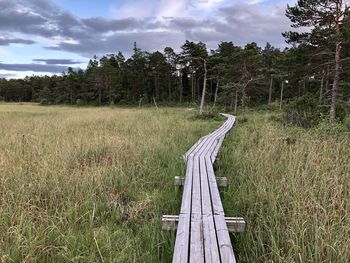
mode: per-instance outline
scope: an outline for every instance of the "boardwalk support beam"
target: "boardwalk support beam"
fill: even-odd
[[[226,177],[216,177],[216,181],[219,188],[220,187],[226,188],[228,185],[228,181]],[[179,176],[175,176],[174,181],[175,186],[182,186],[184,185],[185,177]]]
[[[246,223],[243,217],[225,217],[226,224],[229,232],[232,233],[241,233],[245,231]],[[175,215],[163,215],[162,218],[162,230],[166,230],[168,231],[177,229],[178,222],[179,220],[179,216]]]

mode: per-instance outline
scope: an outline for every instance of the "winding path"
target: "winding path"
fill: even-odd
[[[192,146],[184,156],[185,161],[187,165],[186,174],[183,185],[183,192],[181,208],[178,218],[177,231],[173,259],[173,263],[182,263],[189,262],[202,263],[216,262],[231,263],[236,262],[230,238],[223,207],[221,200],[216,178],[214,172],[213,164],[226,134],[231,130],[234,125],[236,120],[234,116],[227,114],[221,114],[227,118],[223,125],[213,132],[201,138],[197,143]]]

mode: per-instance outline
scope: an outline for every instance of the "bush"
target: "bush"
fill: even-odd
[[[77,99],[76,101],[76,105],[79,106],[80,106],[84,105],[84,101],[81,99]]]
[[[349,116],[345,118],[344,117],[343,124],[348,132],[350,132],[350,116]]]
[[[350,131],[350,130],[344,123],[340,122],[333,122],[327,121],[323,121],[318,124],[318,126],[313,130],[317,132],[317,134],[327,136],[331,135],[334,136],[341,136],[345,134]]]
[[[40,105],[49,105],[49,101],[46,99],[41,99],[40,101]]]
[[[5,100],[5,98],[1,96],[0,97],[0,102],[4,102]]]
[[[285,123],[299,126],[304,128],[308,128],[312,127],[316,125],[328,115],[328,108],[320,107],[318,105],[318,101],[314,96],[310,94],[306,94],[305,96],[299,97],[295,99],[286,107],[284,119]]]
[[[237,121],[240,125],[241,124],[248,122],[248,118],[246,116],[242,115],[237,117]]]

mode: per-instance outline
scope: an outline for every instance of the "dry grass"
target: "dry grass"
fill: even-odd
[[[137,109],[45,107],[34,105],[0,104],[0,164],[1,168],[0,187],[0,262],[169,262],[175,235],[161,232],[160,220],[161,214],[176,213],[180,202],[179,193],[174,192],[173,177],[184,173],[184,166],[181,156],[198,138],[216,127],[219,122],[195,121],[185,109]]]
[[[235,249],[238,253],[241,262],[329,262],[345,263],[350,262],[350,161],[350,139],[349,134],[340,134],[336,136],[326,135],[318,130],[307,131],[295,128],[287,128],[270,120],[270,114],[264,113],[253,113],[248,116],[248,122],[240,125],[225,142],[220,161],[219,173],[227,175],[230,180],[230,189],[224,194],[225,206],[230,214],[245,217],[249,226],[244,234],[235,236]]]
[[[160,221],[161,214],[178,214],[182,191],[176,192],[173,186],[173,176],[184,174],[184,165],[181,156],[198,138],[218,126],[220,122],[195,120],[189,112],[182,109],[142,109],[43,107],[34,105],[0,104],[0,168],[0,262],[171,262],[175,234],[161,232]],[[350,262],[350,222],[349,215],[350,163],[350,140],[348,134],[329,135],[325,132],[288,128],[270,120],[271,113],[252,113],[247,115],[248,122],[239,124],[232,134],[225,139],[216,175],[229,177],[230,187],[222,193],[227,215],[244,216],[249,224],[246,233],[233,236],[235,251],[241,262]]]

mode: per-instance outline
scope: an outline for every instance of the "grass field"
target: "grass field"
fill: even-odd
[[[230,187],[223,195],[224,205],[229,215],[244,216],[248,224],[247,230],[244,234],[236,236],[234,240],[235,250],[238,254],[241,262],[323,262],[346,263],[350,261],[350,133],[331,134],[327,131],[316,129],[307,131],[302,129],[286,127],[271,120],[272,113],[260,112],[248,113],[248,122],[239,124],[231,136],[226,139],[222,150],[217,175],[226,175],[230,180]]]
[[[1,168],[0,187],[0,262],[168,262],[171,256],[175,234],[161,232],[160,218],[162,214],[177,214],[182,194],[174,191],[173,177],[184,173],[184,165],[181,156],[198,138],[218,126],[220,122],[194,121],[190,112],[183,109],[138,109],[47,107],[32,105],[0,104],[0,164]]]
[[[174,233],[161,232],[160,218],[162,214],[178,214],[182,192],[174,190],[173,181],[174,176],[184,174],[184,165],[181,156],[198,138],[219,126],[219,121],[193,120],[193,113],[184,109],[166,108],[159,109],[83,108],[56,106],[45,107],[27,104],[0,104],[0,262],[170,262],[174,243]],[[312,130],[308,131],[285,127],[271,120],[272,113],[255,112],[247,114],[248,122],[238,124],[232,134],[225,139],[217,168],[217,176],[228,176],[230,187],[221,193],[228,216],[244,216],[248,224],[247,232],[233,236],[233,243],[240,262],[350,262],[350,223],[349,214],[350,164],[350,140],[347,134],[332,136]]]

